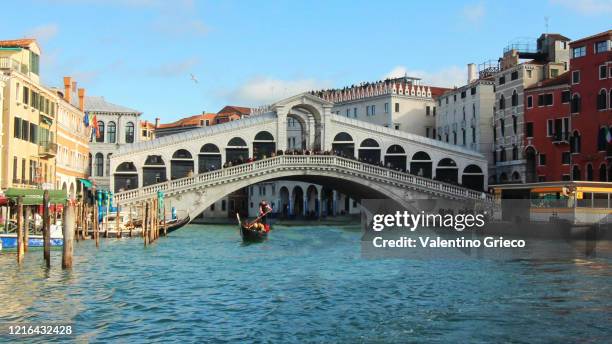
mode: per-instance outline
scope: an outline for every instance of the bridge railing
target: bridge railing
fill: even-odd
[[[486,194],[480,191],[473,190],[460,186],[410,174],[333,155],[281,155],[262,160],[199,174],[192,177],[186,177],[115,194],[115,201],[121,203],[149,197],[160,191],[164,192],[185,190],[190,188],[224,182],[229,179],[243,177],[249,174],[267,171],[274,167],[293,166],[304,166],[310,168],[337,167],[344,171],[349,170],[365,174],[370,178],[384,178],[410,184],[419,187],[425,191],[434,191],[458,197],[481,200],[492,200],[492,196]]]

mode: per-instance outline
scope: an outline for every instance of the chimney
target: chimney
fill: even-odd
[[[467,83],[469,84],[477,80],[478,78],[476,67],[477,66],[473,63],[469,63],[467,66],[468,74]]]
[[[64,77],[64,99],[69,103],[71,102],[71,98],[72,92],[71,94],[72,86],[72,78],[70,77]]]
[[[84,88],[80,88],[78,89],[79,107],[80,111],[84,112],[85,106],[85,90]]]
[[[155,119],[155,128],[157,128],[159,126],[160,118],[158,117],[156,118]]]

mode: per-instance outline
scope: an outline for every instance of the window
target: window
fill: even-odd
[[[547,122],[547,135],[548,137],[552,137],[554,134],[554,121],[552,119],[548,119]]]
[[[501,146],[500,150],[500,154],[499,161],[502,162],[506,161],[506,151],[503,146],[502,148]]]
[[[20,118],[16,117],[14,117],[14,138],[16,138],[21,139],[22,135],[21,133],[22,131],[22,124],[21,126],[22,121]]]
[[[514,116],[512,116],[513,126],[513,133],[516,134],[517,132],[517,116],[512,115]]]
[[[21,138],[24,140],[29,141],[29,121],[23,120],[22,121],[22,127]]]
[[[505,135],[505,121],[504,119],[500,119],[500,128],[502,137],[506,136]]]
[[[210,210],[211,211],[213,211],[214,213],[215,209],[215,203],[213,203],[212,205],[211,203]]]
[[[518,147],[515,145],[513,145],[512,152],[512,160],[517,160],[519,159],[518,154]]]
[[[607,107],[607,93],[605,89],[601,89],[597,97],[597,103],[596,101],[597,110],[605,110]]]
[[[29,95],[30,93],[28,88],[29,87],[23,86],[23,103],[27,105],[28,103],[29,105]]]
[[[570,163],[570,152],[562,152],[561,157],[562,164],[567,165],[571,164]]]
[[[431,111],[430,106],[426,106],[426,116],[429,116]]]
[[[395,112],[399,112],[400,110],[400,105],[399,103],[395,103]]]
[[[548,93],[544,95],[544,105],[548,106],[552,106],[553,104],[553,95],[552,93]]]
[[[39,55],[31,51],[30,52],[30,71],[35,74],[38,75],[39,75]]]
[[[465,145],[466,145],[467,141],[466,143],[466,130],[464,129],[462,129],[462,144]]]
[[[17,180],[18,172],[18,158],[15,156],[14,155],[13,162],[13,181],[15,181]]]
[[[428,126],[426,129],[426,137],[429,137],[430,135],[430,129]]]
[[[97,153],[95,156],[95,172],[97,177],[101,177],[104,176],[104,158],[102,153]]]
[[[476,87],[472,87],[470,90],[471,95],[475,95],[477,91]]]
[[[586,56],[586,47],[584,46],[580,47],[573,48],[572,53],[572,58],[577,58],[581,57]]]
[[[23,159],[22,157],[21,170],[21,179],[22,183],[24,183],[26,179],[26,173],[25,175],[26,169],[26,159]]]
[[[501,76],[498,81],[499,85],[501,85],[505,84],[505,76]]]
[[[600,41],[595,43],[595,53],[600,53],[605,52],[609,50],[609,46],[608,41]]]
[[[98,121],[97,124],[98,128],[96,134],[96,142],[101,143],[105,142],[104,141],[104,139],[105,129],[104,122],[100,121]]]
[[[570,91],[568,90],[564,90],[566,91],[562,91],[561,96],[561,101],[563,104],[571,102],[570,101]]]
[[[348,107],[345,111],[346,115],[346,117],[349,117],[350,115],[350,110]]]
[[[38,126],[34,123],[30,123],[30,142],[36,144],[38,144]]]
[[[546,155],[544,154],[539,154],[539,165],[543,165],[542,166],[546,165]]]
[[[572,141],[570,143],[571,153],[580,153],[581,151],[581,138],[580,134],[576,131],[574,131],[574,132],[570,141]]]
[[[126,143],[133,143],[134,141],[134,125],[132,122],[128,122],[126,125],[126,130],[125,137]]]
[[[514,90],[512,96],[511,100],[512,106],[518,106],[518,95],[516,90]]]
[[[111,143],[116,143],[116,126],[115,122],[112,121],[108,123],[108,142]]]
[[[572,84],[576,84],[580,83],[581,75],[579,70],[577,70],[572,72]]]
[[[531,78],[532,76],[532,70],[526,70],[527,78]]]
[[[388,113],[389,111],[389,103],[385,102],[387,103],[384,103],[384,113]]]
[[[527,99],[527,108],[532,108],[533,106],[533,98],[532,96],[528,96]]]
[[[457,142],[457,135],[456,131],[453,131],[453,144],[455,144],[456,146]]]
[[[222,211],[226,211],[226,200],[222,200],[221,205],[221,209]]]
[[[466,91],[465,90],[461,92],[461,97],[462,99],[466,97]]]
[[[599,65],[599,79],[606,79],[607,75],[607,69],[605,65],[601,65],[600,67]]]
[[[368,104],[366,107],[366,116],[371,116],[371,112],[370,107]]]
[[[579,113],[581,108],[581,99],[579,95],[578,94],[574,94],[572,98],[571,105],[571,113],[576,114],[574,113]]]
[[[499,101],[499,106],[500,110],[506,109],[505,108],[505,98],[502,94]]]
[[[557,69],[551,69],[550,72],[550,77],[552,78],[556,78],[559,74]]]
[[[353,117],[356,118],[357,116],[357,108],[355,108],[357,107],[353,108]]]
[[[513,71],[511,74],[511,80],[517,80],[518,78],[518,71]]]
[[[528,122],[527,124],[526,122],[525,132],[526,130],[526,137],[532,138],[533,136],[533,124],[532,122]]]

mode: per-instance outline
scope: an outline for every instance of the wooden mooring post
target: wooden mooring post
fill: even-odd
[[[120,207],[118,203],[116,206],[116,212],[115,225],[116,235],[117,239],[120,239],[122,235],[121,229],[120,226]]]
[[[130,205],[128,217],[128,222],[130,226],[129,229],[129,237],[132,238],[133,234],[133,227],[134,229],[132,214],[132,210],[133,210],[131,205]]]
[[[166,212],[166,208],[165,203],[164,201],[163,209],[163,213],[162,218],[163,224],[164,238],[167,234],[167,229]]]
[[[148,231],[147,233],[149,222],[148,216],[149,210],[149,202],[145,201],[143,205],[144,210],[143,213],[142,230],[143,232],[144,246],[147,246],[148,242]]]
[[[23,216],[23,199],[20,195],[17,200],[17,260],[18,264],[22,263],[24,256],[24,236],[23,229],[24,225]]]
[[[32,219],[33,221],[32,212],[32,207],[30,206],[26,206],[25,208],[24,223],[24,253],[28,251],[29,245],[29,230]]]
[[[72,268],[73,262],[73,243],[75,232],[75,210],[73,205],[68,201],[64,207],[63,216],[63,240],[62,263],[62,269],[68,269]]]
[[[93,217],[92,221],[93,229],[93,233],[95,240],[96,246],[98,249],[99,245],[99,234],[98,215],[98,208],[97,204],[94,204],[93,209]]]
[[[50,238],[50,225],[49,202],[49,191],[45,190],[43,194],[43,247],[44,245],[43,253],[45,262],[48,269],[51,265],[50,252],[51,241]]]

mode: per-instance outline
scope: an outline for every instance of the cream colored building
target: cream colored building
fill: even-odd
[[[34,39],[21,39],[0,41],[0,71],[4,74],[5,84],[2,105],[3,109],[2,128],[2,144],[1,187],[5,189],[10,187],[21,188],[52,188],[55,174],[55,157],[57,153],[56,133],[57,96],[54,92],[41,85],[39,73],[40,48]]]

